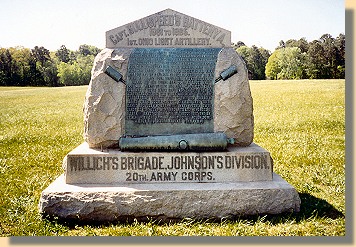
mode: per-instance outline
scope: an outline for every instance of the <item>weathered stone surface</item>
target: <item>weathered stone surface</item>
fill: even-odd
[[[124,80],[126,80],[127,69],[129,56],[132,51],[130,48],[118,48],[116,49],[105,49],[97,55],[92,72],[92,78],[86,96],[84,107],[84,121],[85,125],[84,134],[84,138],[90,147],[101,147],[105,148],[110,146],[116,144],[121,135],[125,134],[125,83],[117,82],[104,73],[108,64],[117,69],[123,76]],[[244,146],[248,146],[253,140],[253,127],[254,129],[252,99],[249,86],[246,68],[243,61],[233,48],[223,48],[218,56],[215,72],[215,78],[219,77],[220,73],[232,65],[236,65],[238,73],[229,78],[225,81],[221,80],[215,84],[214,103],[214,132],[225,132],[229,138],[235,138],[237,145]]]
[[[65,172],[65,179],[66,183],[77,184],[106,184],[119,183],[123,184],[152,183],[218,183],[227,182],[272,181],[273,162],[268,151],[253,143],[247,147],[229,147],[227,152],[187,152],[183,153],[179,152],[122,152],[116,149],[98,150],[90,149],[85,142],[68,154],[64,160],[63,165]]]
[[[120,82],[116,82],[104,73],[105,70],[108,65],[115,67],[122,73],[124,78],[126,77],[128,58],[132,50],[133,49],[125,48],[115,50],[111,49],[104,49],[97,55],[95,59],[90,83],[86,94],[84,106],[84,139],[91,147],[108,147],[117,143],[118,138],[124,133],[125,115],[125,85]]]
[[[224,81],[221,80],[215,84],[214,113],[214,132],[218,132],[220,131],[224,132],[227,136],[236,140],[238,145],[247,146],[253,141],[254,131],[253,102],[248,81],[248,76],[247,69],[243,60],[236,52],[233,48],[223,48],[219,55],[216,66],[215,74],[218,75],[227,68],[234,64],[237,68],[238,73]]]
[[[102,184],[86,185],[88,184],[74,185],[66,184],[62,175],[43,191],[39,204],[39,209],[41,213],[62,218],[95,221],[111,221],[128,217],[134,217],[138,218],[147,216],[161,219],[182,218],[224,218],[239,215],[274,214],[285,212],[298,212],[300,208],[300,199],[296,190],[278,175],[273,173],[273,181],[258,182],[222,183],[179,183],[157,184],[132,184],[128,185],[118,184],[113,184],[109,186]]]

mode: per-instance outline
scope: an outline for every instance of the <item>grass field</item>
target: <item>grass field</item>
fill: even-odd
[[[106,236],[129,236],[167,235],[184,236],[190,235],[203,236],[345,236],[345,80],[305,80],[301,81],[250,81],[254,104],[255,128],[255,142],[270,151],[274,160],[274,170],[297,189],[302,201],[301,213],[247,217],[218,222],[206,221],[198,221],[186,219],[180,222],[160,224],[149,222],[120,223],[101,225],[86,225],[68,224],[41,218],[37,207],[41,192],[56,178],[63,172],[61,166],[62,160],[67,153],[82,142],[83,120],[82,107],[87,87],[41,88],[0,88],[0,236],[52,236],[56,235],[65,236],[101,235]]]

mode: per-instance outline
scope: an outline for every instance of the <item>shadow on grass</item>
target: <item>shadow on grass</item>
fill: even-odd
[[[259,215],[240,217],[238,219],[234,219],[233,221],[240,220],[246,220],[255,223],[261,221],[261,217],[263,217],[263,222],[269,222],[272,224],[277,224],[289,222],[293,221],[298,223],[304,220],[313,218],[317,219],[326,218],[332,219],[336,219],[345,217],[343,213],[338,210],[333,206],[326,201],[326,200],[315,197],[307,193],[301,193],[299,194],[301,201],[300,212],[296,213],[295,212],[291,213],[283,213],[276,215]]]
[[[142,217],[138,218],[127,216],[121,218],[113,222],[84,221],[77,219],[61,219],[45,216],[47,220],[61,224],[71,228],[78,226],[107,226],[121,224],[119,225],[127,226],[139,223],[147,223],[157,225],[167,225],[178,223],[185,223],[189,225],[193,224],[208,223],[234,223],[242,221],[247,221],[253,224],[259,222],[268,222],[273,225],[289,222],[293,222],[297,223],[307,219],[311,219],[313,218],[318,219],[323,218],[336,219],[345,217],[343,213],[339,211],[325,200],[313,196],[307,193],[300,193],[299,195],[301,199],[301,205],[300,212],[296,213],[295,212],[283,213],[277,215],[265,214],[245,216],[234,216],[223,219],[182,219],[159,217]]]
[[[301,199],[301,210],[298,215],[298,216],[302,216],[302,218],[308,218],[312,217],[321,218],[328,218],[332,219],[343,218],[344,214],[338,210],[326,201],[322,199],[318,198],[306,193],[300,193],[299,195]]]

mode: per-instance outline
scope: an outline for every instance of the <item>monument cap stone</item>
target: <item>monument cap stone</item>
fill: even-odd
[[[106,32],[106,47],[111,49],[123,47],[133,48],[144,47],[148,48],[157,47],[190,47],[201,48],[224,47],[231,47],[231,32],[224,29],[170,9],[167,9],[162,11],[113,29]]]

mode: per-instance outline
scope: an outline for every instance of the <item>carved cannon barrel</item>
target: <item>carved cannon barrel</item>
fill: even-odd
[[[231,66],[222,72],[219,77],[215,79],[215,82],[222,80],[220,79],[225,80],[237,73],[237,67],[235,65],[231,65]]]
[[[237,73],[237,67],[234,65],[231,66],[220,74],[221,78],[224,80],[228,79],[230,77],[236,73]]]
[[[121,137],[119,141],[119,148],[123,151],[145,151],[150,150],[173,151],[213,151],[226,150],[228,143],[233,144],[233,139],[229,138],[223,133],[202,133],[200,134],[185,134],[177,135],[159,136],[137,137]]]
[[[108,65],[105,70],[104,72],[110,77],[117,82],[121,81],[121,82],[125,83],[125,81],[124,81],[122,76],[121,73],[114,68],[112,66]]]

